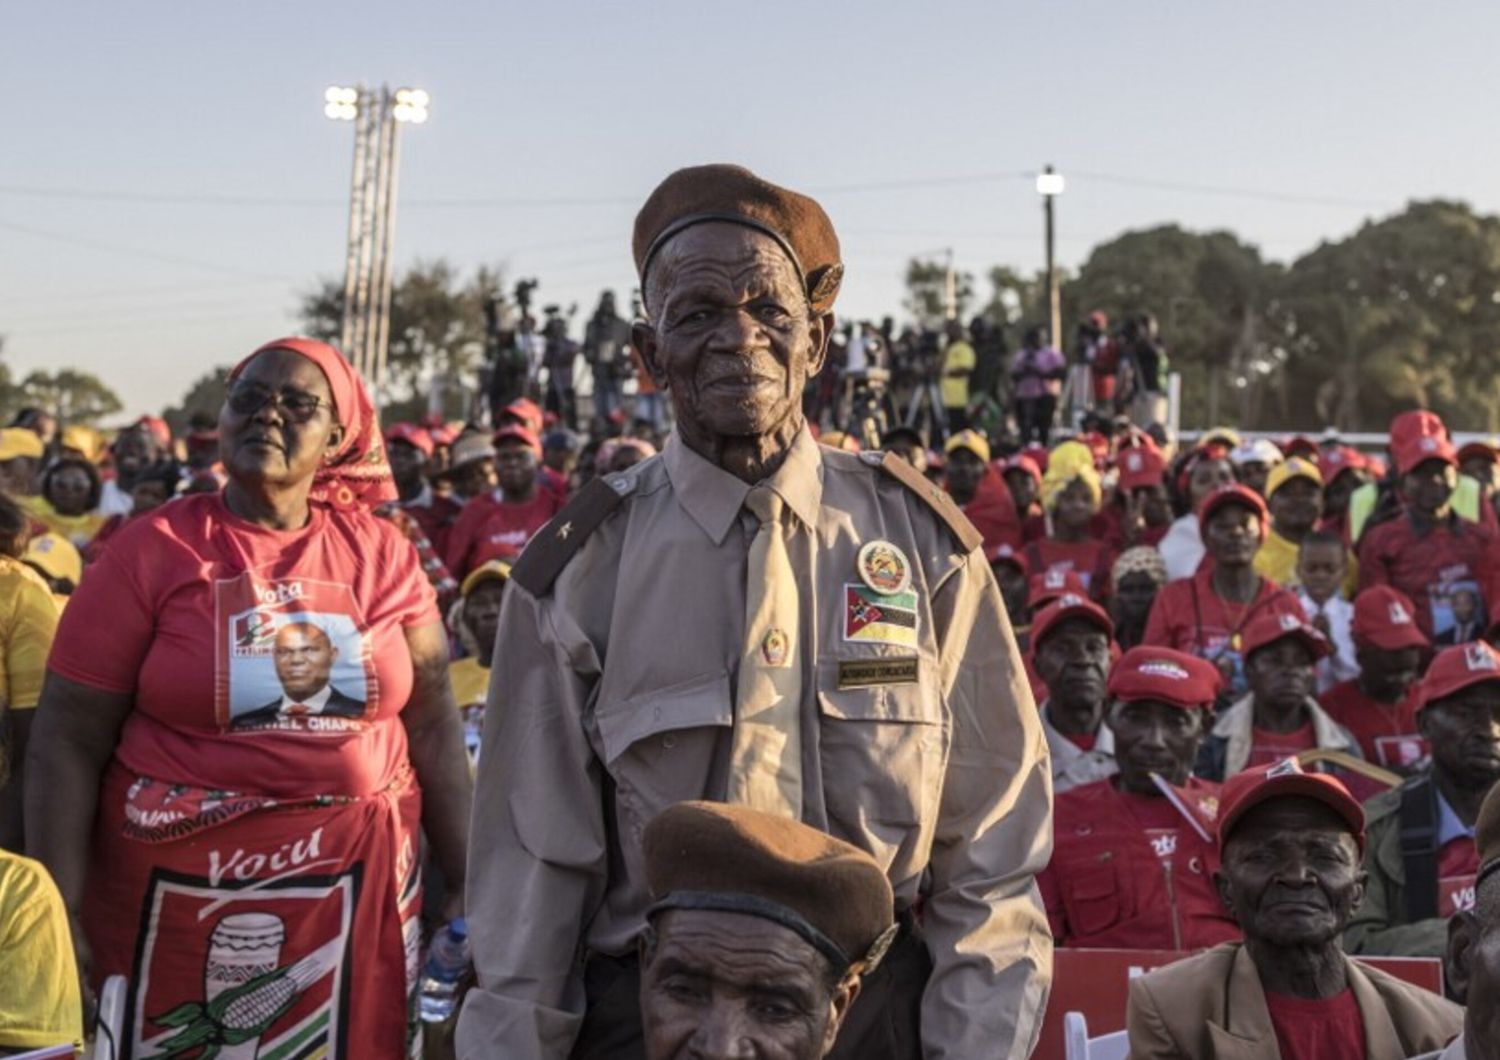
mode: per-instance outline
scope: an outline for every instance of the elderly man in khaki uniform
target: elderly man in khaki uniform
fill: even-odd
[[[632,340],[654,382],[671,393],[679,425],[661,455],[588,486],[538,534],[515,568],[500,624],[473,825],[468,903],[477,977],[457,1029],[462,1060],[642,1057],[637,946],[650,902],[641,839],[647,821],[678,801],[708,798],[800,820],[868,852],[889,877],[902,930],[849,1013],[832,1056],[848,1058],[1025,1058],[1035,1040],[1050,978],[1051,940],[1033,879],[1050,858],[1051,788],[1044,742],[1002,602],[973,529],[948,499],[899,458],[819,448],[801,417],[801,392],[824,362],[842,270],[833,226],[816,202],[727,165],[677,171],[652,194],[635,222],[634,250],[649,321],[636,326]]]

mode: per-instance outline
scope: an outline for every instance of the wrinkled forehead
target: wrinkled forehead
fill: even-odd
[[[1248,810],[1234,826],[1229,842],[1248,841],[1253,844],[1310,844],[1316,842],[1340,842],[1346,838],[1351,846],[1357,847],[1358,841],[1348,824],[1336,811],[1318,800],[1302,796],[1284,795],[1266,801]]]
[[[672,301],[695,294],[737,298],[768,294],[801,300],[806,298],[796,265],[773,238],[752,228],[727,222],[707,222],[684,229],[665,243],[653,258],[648,279],[647,297],[650,309],[657,311]]]

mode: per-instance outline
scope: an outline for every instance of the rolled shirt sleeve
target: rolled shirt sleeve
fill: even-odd
[[[1051,858],[1052,789],[1045,740],[998,589],[978,552],[973,552],[934,594],[933,609],[941,646],[940,666],[954,729],[930,863],[930,886],[922,922],[935,965],[922,1004],[923,1055],[928,1059],[1026,1058],[1035,1044],[1050,985],[1052,940],[1035,879]]]

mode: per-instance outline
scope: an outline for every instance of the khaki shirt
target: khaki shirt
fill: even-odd
[[[725,798],[746,597],[744,580],[756,520],[742,508],[749,486],[693,453],[674,435],[663,454],[610,479],[624,502],[596,528],[541,599],[512,582],[503,607],[477,783],[466,895],[478,986],[469,994],[458,1029],[458,1055],[466,1060],[563,1060],[575,1039],[585,1005],[581,963],[588,950],[617,955],[633,951],[649,903],[640,844],[643,827],[660,811],[681,800]],[[926,1058],[1026,1057],[1036,1037],[1050,980],[1051,939],[1033,878],[1051,857],[1051,793],[1046,745],[997,587],[979,550],[967,555],[930,508],[902,484],[858,455],[820,448],[804,430],[770,483],[784,499],[796,529],[788,542],[801,600],[804,820],[868,851],[886,869],[901,907],[922,899],[925,936],[935,963],[920,1017]],[[915,648],[846,639],[847,587],[860,585],[856,558],[862,544],[881,539],[897,544],[910,561],[918,611]],[[841,662],[916,657],[915,681],[841,690]],[[565,513],[541,534],[563,532]]]

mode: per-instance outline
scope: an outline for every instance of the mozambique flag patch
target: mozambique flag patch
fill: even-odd
[[[845,584],[846,606],[844,638],[848,642],[877,643],[916,648],[918,644],[918,623],[917,594],[911,591],[888,594],[881,594],[862,584]]]

